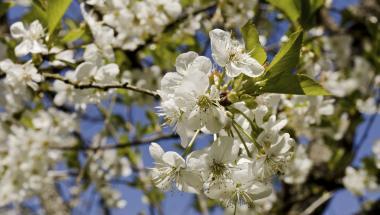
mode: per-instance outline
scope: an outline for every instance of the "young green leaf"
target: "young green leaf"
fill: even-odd
[[[316,96],[319,95],[329,95],[331,94],[318,83],[311,78],[305,75],[301,74],[299,75],[297,75],[299,82],[303,91],[303,94],[308,95]]]
[[[308,95],[312,96],[325,95],[330,95],[330,93],[326,90],[318,83],[311,78],[307,76],[302,74],[298,75],[294,75],[290,73],[282,73],[282,74],[261,83],[260,93],[274,93],[287,94]]]
[[[61,20],[61,19],[65,13],[70,4],[71,4],[72,0],[49,0],[48,3],[47,11],[48,25],[48,30],[49,34],[53,33],[55,29]]]
[[[298,5],[298,0],[269,0],[267,1],[277,9],[283,13],[284,13],[284,15],[288,17],[295,26],[298,25],[298,18],[300,17],[301,11],[300,13],[300,8]]]
[[[265,75],[268,78],[273,77],[281,73],[288,72],[286,73],[291,73],[293,69],[297,66],[299,59],[300,54],[300,50],[302,45],[303,32],[302,31],[298,31],[290,35],[289,40],[281,47],[279,51],[276,55],[267,69]]]
[[[39,20],[43,26],[47,26],[47,16],[46,12],[43,8],[42,5],[37,2],[34,1],[31,6],[31,8],[29,12],[23,17],[23,21],[29,23],[33,22],[35,20]]]
[[[257,31],[255,26],[252,21],[248,21],[241,29],[241,31],[245,44],[246,48],[250,53],[251,57],[255,58],[260,64],[264,64],[266,60],[267,56],[265,50],[260,43],[258,31]]]
[[[85,29],[81,28],[71,29],[63,38],[62,41],[63,43],[72,42],[78,39],[85,33]]]

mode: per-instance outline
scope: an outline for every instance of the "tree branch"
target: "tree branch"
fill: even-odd
[[[125,143],[113,144],[106,145],[95,147],[80,146],[68,147],[52,147],[49,149],[60,150],[71,150],[90,151],[105,150],[109,150],[123,148],[137,146],[147,144],[158,141],[178,138],[178,135],[174,133],[169,133],[171,134],[165,134],[159,135],[152,137],[134,141],[129,143]]]
[[[308,215],[313,214],[316,209],[322,205],[332,197],[333,193],[332,192],[329,192],[322,194],[320,197],[301,213],[301,215]]]
[[[160,98],[159,94],[157,92],[150,90],[137,87],[138,86],[131,85],[127,82],[120,84],[101,85],[92,83],[88,84],[84,84],[76,83],[59,75],[50,73],[43,73],[44,78],[59,80],[67,84],[71,85],[75,88],[80,89],[97,89],[106,91],[110,89],[124,89],[129,90],[147,95],[154,97],[158,99]]]

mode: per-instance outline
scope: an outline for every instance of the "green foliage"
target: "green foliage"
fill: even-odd
[[[49,34],[52,34],[59,23],[60,23],[61,19],[65,13],[70,4],[71,4],[72,0],[49,0],[47,6],[47,15],[48,21],[47,26],[48,24],[48,30]]]
[[[73,29],[68,32],[62,39],[63,44],[64,43],[67,43],[72,42],[80,38],[85,32],[86,31],[82,28],[76,28],[78,29]]]
[[[257,95],[263,93],[274,93],[289,94],[310,95],[314,96],[319,95],[330,95],[322,86],[306,75],[298,74],[292,74],[299,61],[300,51],[302,45],[303,31],[297,31],[290,36],[288,41],[282,46],[280,50],[266,69],[262,77],[256,78],[251,78],[244,82],[242,88],[246,94],[253,95]]]
[[[311,78],[306,75],[300,74],[301,75],[297,75],[297,77],[303,92],[303,94],[308,95],[314,96],[321,95],[329,95],[331,94],[318,83]]]
[[[241,30],[245,44],[246,48],[250,53],[251,56],[257,60],[260,64],[264,64],[267,58],[267,56],[265,50],[260,43],[259,38],[259,34],[255,26],[252,21],[249,21],[243,26]]]
[[[295,25],[298,25],[298,19],[300,16],[300,12],[298,4],[298,0],[269,0],[267,1],[277,9],[282,12],[285,16],[287,16],[290,21]]]
[[[46,13],[43,5],[37,1],[33,1],[32,5],[31,6],[30,12],[23,17],[23,21],[29,23],[34,21],[35,20],[39,20],[43,26],[47,26],[47,15]]]
[[[324,3],[324,0],[310,0],[304,1],[304,0],[299,2],[300,6],[301,15],[299,19],[299,23],[301,24],[303,28],[311,28],[313,25],[313,21],[314,23],[316,13],[320,7],[322,7]]]
[[[324,3],[324,0],[268,0],[268,2],[272,5],[278,10],[282,12],[292,23],[295,26],[302,26],[304,29],[312,27],[312,24],[315,18],[315,15],[318,10],[318,9],[322,7]]]
[[[272,78],[284,72],[289,73],[296,67],[299,61],[300,51],[300,50],[302,46],[303,32],[301,31],[297,31],[289,36],[289,40],[284,44],[274,58],[269,66],[268,66],[264,75],[268,78]]]

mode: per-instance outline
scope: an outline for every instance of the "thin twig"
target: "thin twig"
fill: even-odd
[[[159,94],[158,93],[151,90],[140,88],[136,86],[132,85],[127,82],[120,84],[101,85],[92,83],[86,84],[84,84],[76,83],[57,74],[47,73],[43,73],[43,77],[51,79],[59,80],[67,84],[71,85],[75,88],[80,89],[97,89],[106,91],[110,89],[123,89],[130,90],[157,98],[159,98]]]
[[[313,214],[313,212],[317,209],[332,197],[333,193],[332,192],[329,192],[325,193],[321,196],[300,214],[303,215],[308,215]]]
[[[49,149],[60,150],[66,150],[70,151],[74,150],[87,151],[108,150],[123,148],[137,146],[151,143],[152,142],[160,141],[162,140],[178,138],[177,134],[172,133],[170,134],[164,134],[140,140],[138,140],[128,143],[124,143],[114,144],[104,145],[97,147],[78,146],[70,147],[52,147]]]

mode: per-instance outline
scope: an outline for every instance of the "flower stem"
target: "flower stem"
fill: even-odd
[[[258,127],[257,124],[252,121],[244,112],[237,108],[233,107],[232,106],[232,110],[236,111],[237,112],[243,116],[249,123],[251,127],[253,132],[256,134],[260,133],[260,129],[262,129]]]
[[[234,215],[238,214],[237,213],[237,204],[238,200],[236,198],[234,205]]]
[[[194,142],[195,142],[195,140],[200,131],[200,129],[196,130],[196,131],[191,140],[187,146],[183,154],[183,156],[186,156],[190,151]]]
[[[247,133],[234,119],[233,121],[233,126],[234,126],[248,138],[256,147],[259,151],[260,151],[262,147],[258,144],[254,138],[252,138],[252,136]]]
[[[233,127],[236,131],[239,138],[243,144],[248,156],[251,158],[252,156],[244,139],[241,135],[241,133],[240,133],[238,128],[236,126],[234,122],[232,125]]]

